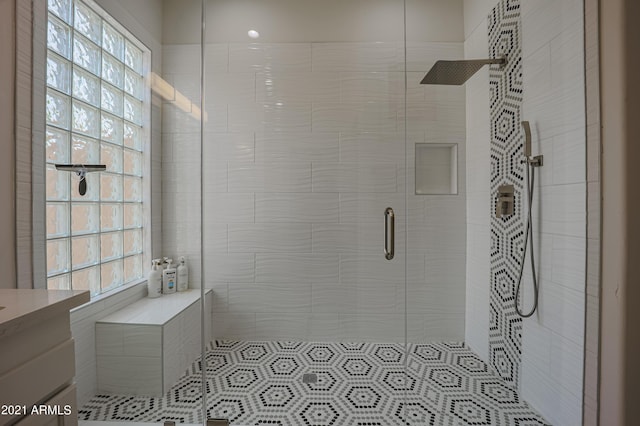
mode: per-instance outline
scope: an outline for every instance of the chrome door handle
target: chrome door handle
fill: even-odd
[[[393,209],[390,207],[386,208],[384,215],[385,217],[385,245],[384,247],[385,257],[387,260],[391,260],[394,258],[395,236],[395,217]]]

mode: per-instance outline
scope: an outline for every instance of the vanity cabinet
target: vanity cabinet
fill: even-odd
[[[78,423],[77,417],[76,392],[73,382],[75,371],[75,358],[74,345],[70,328],[70,309],[89,301],[90,297],[87,291],[24,289],[0,290],[0,373],[0,401],[2,412],[0,412],[0,425],[10,424],[27,425],[74,425]]]

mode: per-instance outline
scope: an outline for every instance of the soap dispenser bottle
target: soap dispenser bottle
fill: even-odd
[[[161,259],[154,259],[152,262],[152,268],[149,273],[147,281],[148,293],[148,298],[154,298],[162,296],[162,283],[163,279],[161,263]]]
[[[177,274],[176,269],[172,266],[173,259],[167,259],[168,264],[167,268],[163,272],[163,287],[162,289],[164,294],[176,293],[176,282]]]
[[[180,262],[177,268],[177,289],[179,292],[184,291],[188,289],[188,268],[185,261],[185,256],[180,257]]]

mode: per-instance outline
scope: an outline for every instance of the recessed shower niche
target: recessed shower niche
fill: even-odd
[[[415,191],[416,195],[429,195],[458,194],[457,181],[457,152],[458,148],[457,144],[445,144],[417,143],[415,146]]]

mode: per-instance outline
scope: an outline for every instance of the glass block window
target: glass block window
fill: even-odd
[[[144,223],[143,190],[146,138],[148,134],[149,92],[144,78],[150,52],[127,31],[90,0],[48,0],[46,78],[46,172],[47,288],[52,289],[85,289],[96,295],[143,278]],[[78,192],[79,177],[72,173],[56,170],[55,164],[106,164],[106,172],[88,174],[86,178],[88,189],[83,197]]]

